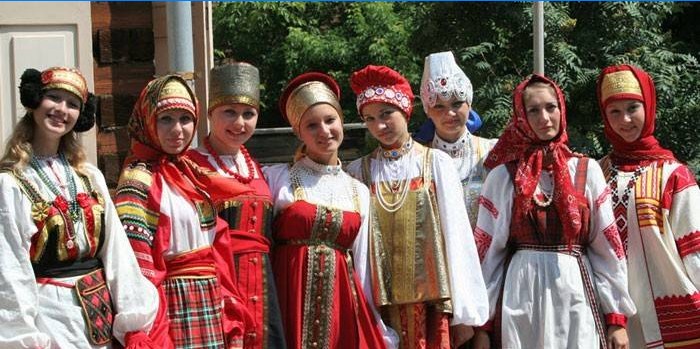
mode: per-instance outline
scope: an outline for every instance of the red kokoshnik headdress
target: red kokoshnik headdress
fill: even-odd
[[[652,162],[676,159],[671,151],[662,147],[653,135],[656,121],[656,93],[652,78],[644,71],[631,65],[624,64],[604,68],[598,78],[596,91],[604,125],[604,132],[606,137],[612,145],[613,150],[609,157],[614,164],[622,167],[631,166],[645,166]],[[645,121],[639,138],[632,142],[627,142],[613,130],[605,114],[605,107],[612,101],[626,99],[638,100],[644,105]]]
[[[569,242],[573,242],[579,234],[582,225],[581,218],[578,208],[578,203],[587,201],[577,193],[572,183],[572,178],[567,163],[569,158],[582,156],[571,151],[568,146],[565,98],[563,93],[556,83],[542,75],[534,74],[518,84],[513,94],[513,114],[511,120],[486,160],[484,164],[487,168],[493,168],[499,165],[511,162],[515,162],[514,180],[515,196],[513,206],[513,219],[511,226],[515,227],[527,224],[527,213],[533,209],[533,196],[543,168],[551,169],[554,182],[553,203],[556,209],[562,225],[564,235]],[[559,133],[552,139],[547,141],[540,140],[529,125],[525,108],[524,93],[528,85],[537,82],[542,82],[552,87],[556,94],[561,117]]]
[[[356,106],[359,114],[362,116],[362,109],[367,105],[373,103],[385,103],[396,106],[403,112],[405,118],[409,120],[412,115],[414,95],[407,79],[398,72],[388,67],[384,66],[367,65],[367,66],[351,74],[350,84],[353,91],[356,95]]]

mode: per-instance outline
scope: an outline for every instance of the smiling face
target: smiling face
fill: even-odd
[[[184,151],[191,141],[194,134],[194,117],[190,112],[183,109],[170,109],[162,112],[157,115],[157,134],[160,145],[164,152],[171,155],[176,155]]]
[[[401,147],[409,138],[407,121],[402,111],[395,106],[387,103],[372,103],[365,105],[362,109],[362,118],[371,134],[380,142],[383,147],[392,149]]]
[[[209,115],[210,125],[210,141],[212,145],[219,154],[234,154],[251,138],[255,131],[258,118],[258,111],[254,108],[246,104],[235,103],[233,104],[222,105],[212,110]]]
[[[610,101],[605,108],[605,116],[614,132],[616,133],[627,142],[633,142],[639,139],[644,126],[646,115],[643,103],[637,100],[629,99]]]
[[[545,141],[551,140],[559,134],[561,122],[561,112],[557,101],[556,94],[550,86],[534,85],[526,88],[523,94],[524,104],[528,122],[531,128],[540,140]]]
[[[342,120],[337,110],[331,105],[324,103],[319,103],[307,109],[301,117],[299,127],[298,136],[306,147],[306,155],[311,159],[318,163],[333,165],[337,165],[337,153],[344,137]]]
[[[57,145],[61,138],[72,130],[76,123],[79,116],[82,103],[80,99],[72,93],[61,89],[52,89],[46,91],[43,96],[38,107],[32,113],[36,125],[34,141],[43,142],[55,142]]]
[[[444,140],[450,142],[455,142],[462,136],[466,129],[466,123],[470,109],[470,105],[465,101],[459,100],[453,96],[453,97],[446,101],[438,99],[433,107],[427,107],[427,115],[434,122],[438,136]]]

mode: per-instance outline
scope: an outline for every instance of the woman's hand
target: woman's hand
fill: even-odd
[[[478,330],[478,328],[475,332],[473,341],[472,342],[472,349],[490,349],[490,340],[488,332],[483,330]]]
[[[607,335],[608,349],[629,349],[629,341],[626,329],[623,327],[615,325],[610,325],[612,326],[608,326]]]
[[[473,327],[462,324],[450,327],[450,333],[452,345],[453,348],[457,348],[465,343],[474,336],[474,331]]]

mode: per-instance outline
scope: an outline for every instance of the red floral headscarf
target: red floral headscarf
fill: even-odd
[[[553,202],[557,211],[564,230],[564,234],[568,241],[574,241],[580,232],[581,226],[581,218],[578,208],[578,202],[587,202],[574,189],[567,163],[569,158],[582,156],[571,151],[568,146],[565,98],[563,93],[556,83],[545,76],[534,74],[519,84],[513,94],[513,117],[484,163],[487,168],[493,168],[498,165],[514,162],[516,169],[513,181],[516,193],[513,205],[513,219],[512,226],[520,226],[527,223],[527,213],[533,209],[533,196],[543,168],[551,168],[554,182]],[[534,82],[542,82],[552,87],[556,94],[561,117],[559,133],[553,139],[546,141],[540,140],[529,124],[525,108],[524,93],[527,87]]]
[[[597,83],[597,96],[604,124],[604,132],[606,137],[612,145],[613,149],[610,158],[614,165],[625,167],[645,166],[654,161],[675,160],[673,153],[662,147],[653,135],[656,121],[656,94],[653,79],[644,71],[631,65],[624,64],[604,68],[598,78]],[[645,121],[639,138],[632,142],[627,142],[613,130],[605,114],[605,108],[611,101],[629,99],[637,100],[643,103],[645,112]]]

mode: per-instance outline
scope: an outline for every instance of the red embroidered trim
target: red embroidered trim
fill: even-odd
[[[623,327],[626,327],[627,323],[627,318],[625,315],[617,313],[611,313],[605,315],[606,321],[607,326],[615,325]]]
[[[655,303],[661,336],[665,343],[681,341],[686,341],[700,338],[700,300],[700,292],[696,292],[692,295],[672,296],[668,296],[655,299]]]
[[[688,255],[700,251],[700,231],[695,231],[681,237],[681,238],[677,239],[676,243],[681,259]]]
[[[625,256],[625,252],[618,232],[617,228],[615,224],[611,224],[603,230],[603,234],[604,234],[609,243],[612,247],[616,255],[619,260],[623,259]]]
[[[481,262],[483,263],[486,254],[489,248],[492,241],[492,237],[484,230],[477,226],[475,228],[473,233],[479,257]]]
[[[481,205],[482,206],[490,212],[494,219],[498,219],[499,213],[497,209],[493,203],[489,200],[483,196],[480,195],[478,201],[480,206]]]
[[[661,198],[662,207],[669,210],[673,201],[673,196],[689,188],[697,185],[694,176],[687,167],[681,165],[671,174],[664,188]]]
[[[596,208],[600,207],[610,196],[612,192],[611,188],[608,186],[606,186],[605,190],[602,192],[596,200],[595,202]]]

